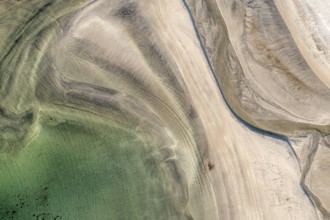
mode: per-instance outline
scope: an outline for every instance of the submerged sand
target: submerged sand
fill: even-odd
[[[326,24],[318,29],[318,21],[325,23],[326,17],[324,11],[314,18],[312,27],[300,16],[310,16],[322,5],[306,10],[311,1],[286,3],[275,1],[178,0],[156,1],[111,0],[81,1],[75,0],[50,2],[33,0],[20,2],[6,1],[0,4],[0,33],[3,40],[0,44],[0,179],[0,217],[4,219],[246,219],[327,219],[329,215],[329,188],[327,184],[329,173],[329,120],[330,94],[327,76],[328,64],[327,31]]]

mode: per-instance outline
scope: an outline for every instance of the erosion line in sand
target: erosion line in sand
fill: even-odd
[[[206,50],[204,46],[200,35],[194,18],[188,5],[186,1],[187,0],[181,0],[188,13],[194,29],[202,51],[207,62],[215,82],[225,103],[229,110],[232,115],[242,124],[250,130],[259,134],[276,139],[283,141],[287,143],[296,160],[297,164],[298,162],[298,157],[295,151],[289,141],[288,137],[285,136],[280,134],[258,128],[249,123],[244,120],[238,115],[236,113],[231,107],[226,99],[222,90],[219,82],[216,77],[216,75],[209,58]],[[313,205],[315,208],[313,200],[306,190],[302,187],[303,191]]]

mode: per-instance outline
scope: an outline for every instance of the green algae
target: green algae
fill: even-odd
[[[162,177],[156,162],[152,157],[151,150],[144,142],[131,132],[112,126],[98,128],[85,126],[70,122],[63,122],[54,126],[42,124],[39,135],[21,152],[14,158],[3,159],[0,163],[0,184],[1,188],[0,199],[0,219],[160,219],[167,216],[162,214],[166,208],[166,199]]]

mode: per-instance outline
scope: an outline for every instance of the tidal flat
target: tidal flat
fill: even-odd
[[[93,0],[1,0],[0,8],[0,219],[34,220],[76,220],[157,219],[161,220],[292,219],[330,219],[330,188],[328,184],[330,176],[330,134],[329,43],[330,32],[327,11],[330,5],[325,2],[314,4],[309,0],[287,2],[275,0]]]

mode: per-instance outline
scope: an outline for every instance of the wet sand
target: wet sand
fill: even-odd
[[[5,219],[39,218],[52,219],[328,219],[329,205],[327,181],[329,174],[328,144],[330,95],[326,73],[328,66],[326,43],[315,44],[313,36],[327,40],[326,24],[321,31],[305,29],[302,22],[298,30],[292,25],[293,19],[301,19],[287,9],[285,3],[277,1],[176,0],[162,1],[124,1],[114,0],[80,1],[76,0],[49,2],[35,0],[18,2],[4,1],[0,6],[0,33],[4,40],[0,44],[0,155],[0,185],[4,186],[0,194],[0,216]],[[319,56],[310,57],[315,48],[305,48],[312,44],[318,49]],[[295,2],[288,7],[293,10],[300,10]],[[318,19],[323,21],[327,15],[320,13]]]

